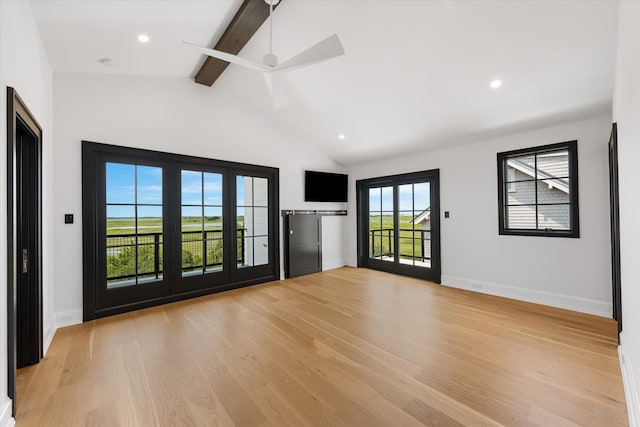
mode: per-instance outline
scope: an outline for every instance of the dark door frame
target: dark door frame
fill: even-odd
[[[358,267],[370,268],[432,281],[437,283],[441,283],[441,258],[440,235],[440,210],[439,169],[430,170],[361,180],[356,181],[357,209],[357,256]],[[394,214],[396,226],[398,222],[398,198],[396,186],[422,181],[428,181],[432,183],[431,190],[431,237],[432,251],[431,268],[414,267],[393,262],[371,260],[368,255],[369,239],[369,221],[368,217],[369,209],[369,200],[368,189],[372,187],[390,186],[394,187]],[[398,235],[393,238],[398,241]]]
[[[612,288],[613,318],[618,322],[618,337],[622,329],[621,283],[620,258],[620,232],[619,209],[618,163],[617,123],[613,123],[610,139],[608,144],[609,152],[609,173],[610,195],[611,246],[612,278]]]
[[[83,322],[107,316],[251,285],[280,279],[279,240],[279,172],[278,168],[224,161],[171,153],[82,141],[83,245]],[[229,222],[235,222],[235,195],[235,174],[263,177],[267,177],[272,188],[269,192],[269,265],[236,269],[230,264],[228,280],[201,280],[198,287],[188,288],[176,284],[183,279],[178,264],[171,265],[171,259],[176,257],[174,242],[180,215],[180,204],[179,172],[181,167],[194,170],[222,172],[229,181],[226,188],[227,193],[225,201],[233,201],[225,206],[223,213],[229,220],[225,221],[225,229],[230,236],[234,229]],[[163,213],[165,222],[172,230],[165,228],[166,237],[165,248],[167,276],[162,280],[168,284],[167,292],[161,295],[145,296],[143,288],[136,286],[125,292],[121,301],[113,301],[103,305],[97,287],[104,283],[104,276],[100,276],[100,258],[105,253],[100,250],[102,238],[99,232],[105,221],[99,213],[106,198],[103,188],[105,180],[97,177],[104,173],[104,163],[119,156],[122,161],[153,165],[163,164],[166,169],[166,178],[163,182],[163,199],[169,205]],[[235,239],[229,237],[231,252],[236,254]]]
[[[16,328],[17,318],[17,286],[18,274],[17,239],[18,235],[17,188],[17,128],[20,124],[28,128],[35,137],[37,157],[37,175],[36,179],[37,193],[37,216],[36,237],[37,247],[35,248],[37,292],[36,300],[39,308],[37,312],[39,358],[42,358],[43,350],[42,323],[42,190],[42,129],[24,102],[13,87],[7,87],[7,245],[7,270],[8,274],[7,289],[7,345],[8,367],[8,395],[12,400],[12,414],[15,415],[16,403],[16,390],[15,383],[17,355],[17,332]]]

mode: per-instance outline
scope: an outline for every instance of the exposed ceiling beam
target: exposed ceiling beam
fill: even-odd
[[[238,54],[269,16],[269,5],[263,0],[245,0],[217,43],[214,49],[233,54]],[[230,63],[213,57],[208,57],[198,72],[195,78],[196,82],[204,85],[211,86],[224,71]]]

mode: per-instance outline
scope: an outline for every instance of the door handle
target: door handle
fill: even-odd
[[[28,273],[28,249],[23,249],[22,252],[22,273]]]

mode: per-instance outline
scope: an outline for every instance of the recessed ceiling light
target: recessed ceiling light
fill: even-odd
[[[345,135],[343,134],[339,134],[338,137],[340,140],[344,140],[345,139]]]
[[[146,43],[149,42],[150,38],[149,37],[147,34],[139,34],[138,37],[138,41],[142,43]]]
[[[492,89],[496,89],[502,86],[502,81],[497,79],[495,80],[491,81],[490,86]]]

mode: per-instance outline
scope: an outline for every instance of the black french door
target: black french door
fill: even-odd
[[[358,266],[426,279],[439,283],[441,274],[440,259],[439,176],[439,170],[428,171],[369,179],[357,181],[358,209]]]
[[[85,245],[84,274],[84,319],[89,319],[267,281],[279,278],[277,229],[278,169],[84,142],[83,150],[83,232]]]
[[[104,309],[163,297],[170,294],[170,284],[171,270],[165,261],[171,250],[165,243],[170,231],[170,223],[164,219],[169,216],[167,201],[170,196],[165,177],[168,172],[168,163],[160,161],[106,153],[98,158],[95,171],[96,192],[95,209],[96,224],[94,232],[97,236],[95,243],[97,251],[95,276],[97,309]]]
[[[181,218],[172,224],[172,251],[181,255],[172,257],[172,268],[175,272],[175,292],[186,292],[229,283],[231,261],[230,252],[230,193],[226,188],[229,178],[226,168],[215,168],[189,164],[181,164],[173,172],[173,182],[180,182],[179,202],[171,203],[171,208],[174,212],[173,218]]]
[[[256,277],[265,277],[275,274],[279,276],[279,261],[274,267],[272,259],[276,259],[279,252],[278,227],[278,199],[277,182],[269,171],[232,169],[231,174],[232,180],[230,188],[232,195],[233,217],[232,242],[231,251],[235,256],[235,260],[231,266],[231,280],[236,283],[242,283],[251,282]],[[277,273],[273,273],[274,268],[278,269]]]

